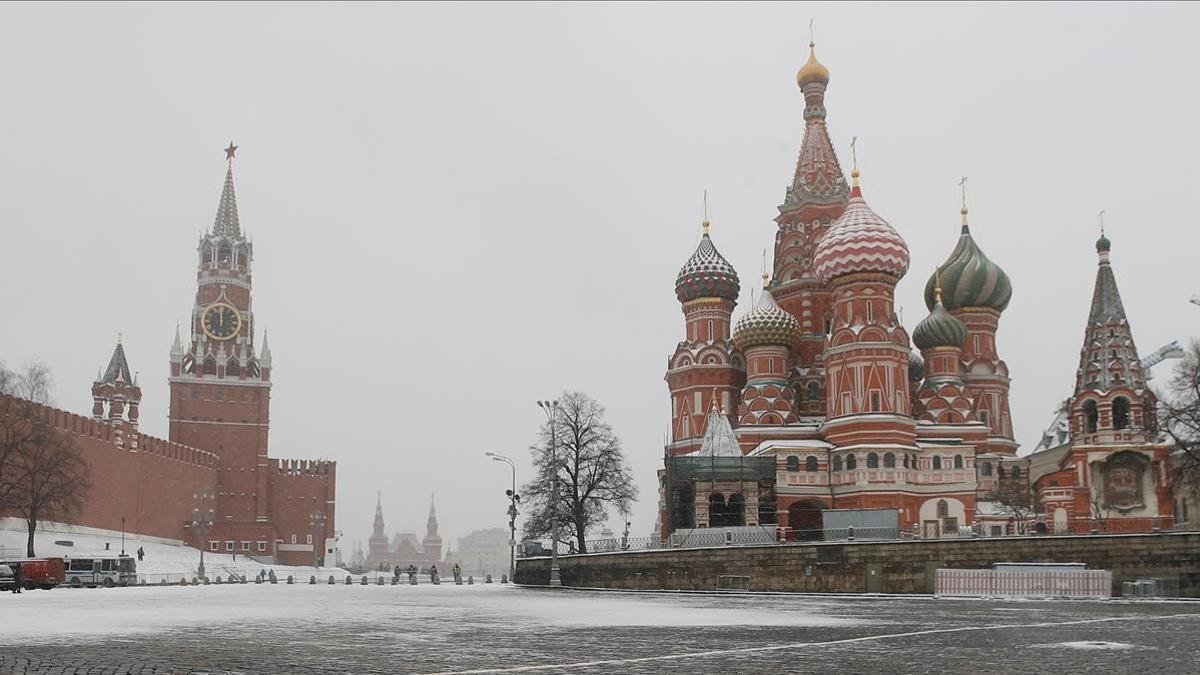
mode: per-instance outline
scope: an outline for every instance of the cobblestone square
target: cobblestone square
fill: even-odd
[[[1174,602],[967,601],[916,597],[854,597],[775,595],[735,595],[554,591],[496,585],[452,586],[277,585],[61,590],[0,598],[0,615],[4,616],[0,673],[188,673],[695,672],[760,673],[817,671],[947,673],[1196,672],[1200,659],[1200,603]]]

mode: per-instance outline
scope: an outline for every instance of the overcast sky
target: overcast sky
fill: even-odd
[[[13,5],[0,6],[0,227],[3,231],[0,355],[10,366],[38,357],[55,368],[58,405],[83,414],[90,410],[90,384],[122,331],[131,366],[141,374],[143,430],[166,435],[168,354],[177,321],[186,324],[194,300],[196,240],[213,221],[225,168],[221,150],[231,139],[240,146],[235,170],[241,221],[255,241],[254,304],[257,327],[270,330],[274,379],[270,455],[338,460],[338,520],[347,551],[369,535],[376,491],[382,490],[388,530],[423,529],[431,491],[448,541],[481,527],[503,526],[508,468],[483,457],[490,450],[518,458],[518,481],[529,477],[528,447],[544,417],[534,401],[576,388],[601,400],[633,463],[643,498],[633,514],[633,534],[648,535],[655,517],[655,477],[670,413],[663,371],[684,326],[672,282],[698,240],[702,190],[709,189],[714,242],[739,271],[744,291],[736,315],[746,309],[800,145],[803,101],[793,76],[806,57],[809,17],[816,18],[818,53],[831,72],[828,125],[845,167],[856,134],[866,199],[908,240],[913,267],[897,291],[909,330],[925,315],[920,296],[927,275],[953,250],[958,232],[958,178],[967,174],[974,233],[982,248],[1012,276],[1015,296],[1001,321],[997,346],[1011,368],[1014,427],[1025,452],[1032,449],[1058,402],[1071,393],[1095,272],[1096,212],[1107,209],[1115,272],[1141,354],[1197,333],[1195,258],[1200,236],[1190,214],[1197,175],[1200,62],[1190,50],[1200,13],[1198,5],[848,5],[242,5]]]

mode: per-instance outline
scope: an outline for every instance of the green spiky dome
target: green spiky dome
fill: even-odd
[[[924,362],[920,354],[915,351],[910,351],[908,361],[908,374],[910,381],[917,382],[921,381],[924,377]]]
[[[953,252],[940,269],[942,300],[946,309],[951,311],[965,307],[982,307],[1001,312],[1008,306],[1012,295],[1011,283],[1007,274],[984,254],[971,235],[968,227],[963,225],[961,236]],[[927,308],[933,310],[936,302],[935,291],[937,284],[937,272],[927,280],[924,296]]]
[[[917,325],[912,334],[913,343],[921,350],[925,350],[938,347],[953,347],[962,348],[967,338],[967,329],[963,322],[950,314],[945,308],[942,301],[937,300],[931,313]]]
[[[1109,252],[1111,248],[1111,243],[1109,239],[1102,233],[1099,239],[1097,240],[1096,245],[1097,252]]]

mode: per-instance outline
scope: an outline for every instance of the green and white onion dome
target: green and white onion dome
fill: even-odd
[[[743,351],[751,347],[764,345],[793,346],[798,342],[800,334],[800,325],[795,317],[778,306],[769,289],[764,288],[754,309],[739,319],[734,328],[732,340],[735,347]]]
[[[1001,312],[1008,306],[1012,295],[1012,288],[1008,275],[985,255],[971,235],[968,225],[964,223],[959,241],[947,261],[940,266],[942,294],[942,300],[948,311],[966,307],[982,307]],[[924,295],[926,306],[932,310],[935,304],[935,288],[938,280],[934,274],[927,282]]]
[[[938,347],[953,347],[962,348],[967,338],[967,329],[963,322],[950,314],[945,308],[942,301],[939,297],[929,315],[917,325],[912,334],[913,343],[921,350],[925,350]]]
[[[705,231],[696,250],[679,272],[676,282],[676,294],[681,303],[703,298],[721,298],[735,302],[740,292],[739,278],[733,267],[717,250],[708,233],[708,223],[705,221]]]

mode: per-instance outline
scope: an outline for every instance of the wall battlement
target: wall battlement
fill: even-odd
[[[335,470],[336,462],[328,460],[273,459],[272,459],[270,462],[275,473],[284,476],[302,476],[323,477],[332,475]]]
[[[135,440],[128,448],[117,445],[114,425],[105,421],[72,413],[68,411],[6,395],[0,395],[0,408],[16,405],[27,406],[34,418],[45,422],[55,429],[77,435],[105,442],[122,451],[132,453],[141,453],[216,471],[218,459],[216,454],[163,439],[139,433],[134,434]],[[81,444],[81,449],[86,453],[92,448],[93,444]]]

